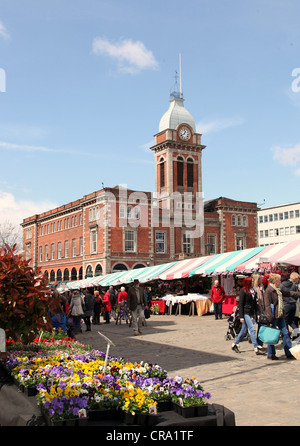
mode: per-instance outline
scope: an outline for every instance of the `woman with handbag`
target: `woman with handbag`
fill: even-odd
[[[242,327],[233,344],[231,349],[237,353],[240,353],[238,345],[248,331],[250,335],[251,339],[256,355],[263,355],[264,353],[262,348],[258,345],[255,325],[255,321],[257,317],[258,309],[256,298],[256,294],[253,288],[253,280],[250,276],[243,279],[243,286],[239,294],[239,317],[242,324]]]
[[[84,313],[84,302],[82,297],[79,291],[75,290],[71,298],[69,310],[69,314],[72,316],[73,320],[73,326],[74,334],[76,334],[80,332],[82,332],[81,325],[81,319]]]
[[[262,282],[262,278],[261,274],[257,273],[253,274],[252,273],[253,284],[253,288],[256,293],[256,297],[258,308],[257,328],[257,336],[261,325],[268,324],[268,321],[265,314],[264,297],[264,288]],[[259,346],[263,348],[263,342],[257,337],[257,341]]]
[[[293,355],[288,351],[292,346],[291,340],[289,336],[289,332],[284,317],[285,313],[282,293],[280,290],[281,281],[281,277],[279,274],[271,273],[269,277],[269,284],[264,293],[265,311],[269,322],[272,326],[274,328],[278,327],[281,332],[283,340],[283,345],[285,353],[287,359],[295,359]],[[278,360],[278,357],[276,356],[275,345],[269,344],[267,348],[268,355],[268,359],[273,360]]]

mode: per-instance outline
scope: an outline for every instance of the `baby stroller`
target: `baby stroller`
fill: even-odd
[[[229,341],[227,340],[235,339],[242,327],[242,323],[240,322],[239,313],[239,307],[238,305],[233,308],[233,312],[228,319],[228,328],[227,332],[225,336],[225,340]],[[247,332],[243,340],[247,340],[251,343],[251,339],[249,333]]]
[[[238,333],[240,332],[242,325],[239,318],[239,307],[238,305],[233,308],[233,312],[228,319],[228,328],[227,332],[225,336],[225,340],[228,340],[235,339]]]

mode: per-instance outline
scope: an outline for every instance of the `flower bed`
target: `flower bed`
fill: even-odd
[[[158,365],[144,362],[134,363],[109,356],[106,369],[104,371],[105,353],[90,348],[69,339],[58,339],[52,338],[46,340],[38,338],[25,350],[16,350],[22,346],[8,346],[8,358],[2,362],[6,368],[18,384],[25,390],[34,389],[38,403],[49,425],[62,422],[76,423],[79,419],[86,420],[90,414],[91,419],[105,418],[108,410],[110,415],[118,416],[126,414],[132,414],[131,421],[122,420],[126,423],[156,424],[157,420],[157,407],[160,402],[177,403],[182,406],[191,405],[204,405],[210,394],[204,393],[200,383],[194,378],[185,381],[182,377],[168,378],[167,372]],[[146,418],[137,417],[136,414],[146,414]]]

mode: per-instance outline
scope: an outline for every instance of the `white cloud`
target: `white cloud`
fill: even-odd
[[[51,152],[56,151],[42,146],[25,145],[9,143],[0,141],[0,148],[2,148],[6,150],[14,150],[30,152],[34,151],[47,152]]]
[[[22,200],[18,200],[13,194],[6,192],[0,191],[0,223],[10,222],[16,225],[22,223],[23,219],[46,211],[50,209],[54,209],[59,205],[46,200],[41,202],[37,202]]]
[[[0,21],[0,37],[1,37],[6,40],[9,40],[10,36],[7,30],[2,21]]]
[[[227,118],[219,119],[211,121],[201,121],[197,123],[196,128],[197,128],[197,132],[204,134],[206,134],[216,132],[223,130],[227,128],[234,127],[240,125],[244,123],[244,119],[239,117],[234,117],[232,118]]]
[[[139,41],[133,41],[130,39],[123,39],[115,43],[111,42],[108,39],[99,37],[94,39],[93,44],[93,52],[98,55],[104,54],[116,59],[119,65],[120,70],[131,74],[135,74],[145,69],[154,69],[158,68],[158,64],[152,52],[146,48],[143,42]]]
[[[2,141],[0,141],[0,151],[2,147],[2,149],[10,151],[34,152],[39,152],[58,153],[62,153],[77,154],[88,155],[88,153],[86,152],[82,152],[74,150],[54,149],[49,148],[44,146],[33,145],[29,145],[10,143]]]
[[[273,158],[276,162],[277,160],[281,165],[286,166],[291,166],[298,167],[295,165],[299,164],[300,160],[300,143],[292,147],[284,148],[285,147],[275,146],[270,149],[273,153]],[[294,171],[295,175],[299,176],[300,174],[300,169],[297,169]]]

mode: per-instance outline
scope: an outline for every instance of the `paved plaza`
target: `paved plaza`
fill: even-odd
[[[113,320],[110,324],[104,324],[101,317],[101,325],[92,325],[92,332],[86,332],[83,324],[83,333],[77,335],[77,340],[102,351],[106,351],[106,341],[98,334],[98,330],[110,339],[116,345],[111,347],[109,353],[113,356],[120,356],[131,361],[143,361],[158,364],[167,371],[170,378],[179,375],[186,378],[194,376],[202,383],[204,390],[210,392],[212,396],[210,402],[220,404],[234,412],[237,426],[300,426],[300,414],[298,407],[300,386],[299,375],[300,365],[299,361],[286,360],[282,345],[278,345],[276,354],[280,359],[276,361],[269,361],[266,356],[256,356],[250,343],[244,340],[240,345],[241,354],[237,354],[231,350],[232,341],[225,341],[228,326],[227,317],[216,321],[213,314],[208,314],[203,316],[152,315],[140,336],[134,336],[131,328],[123,322],[117,326]]]

